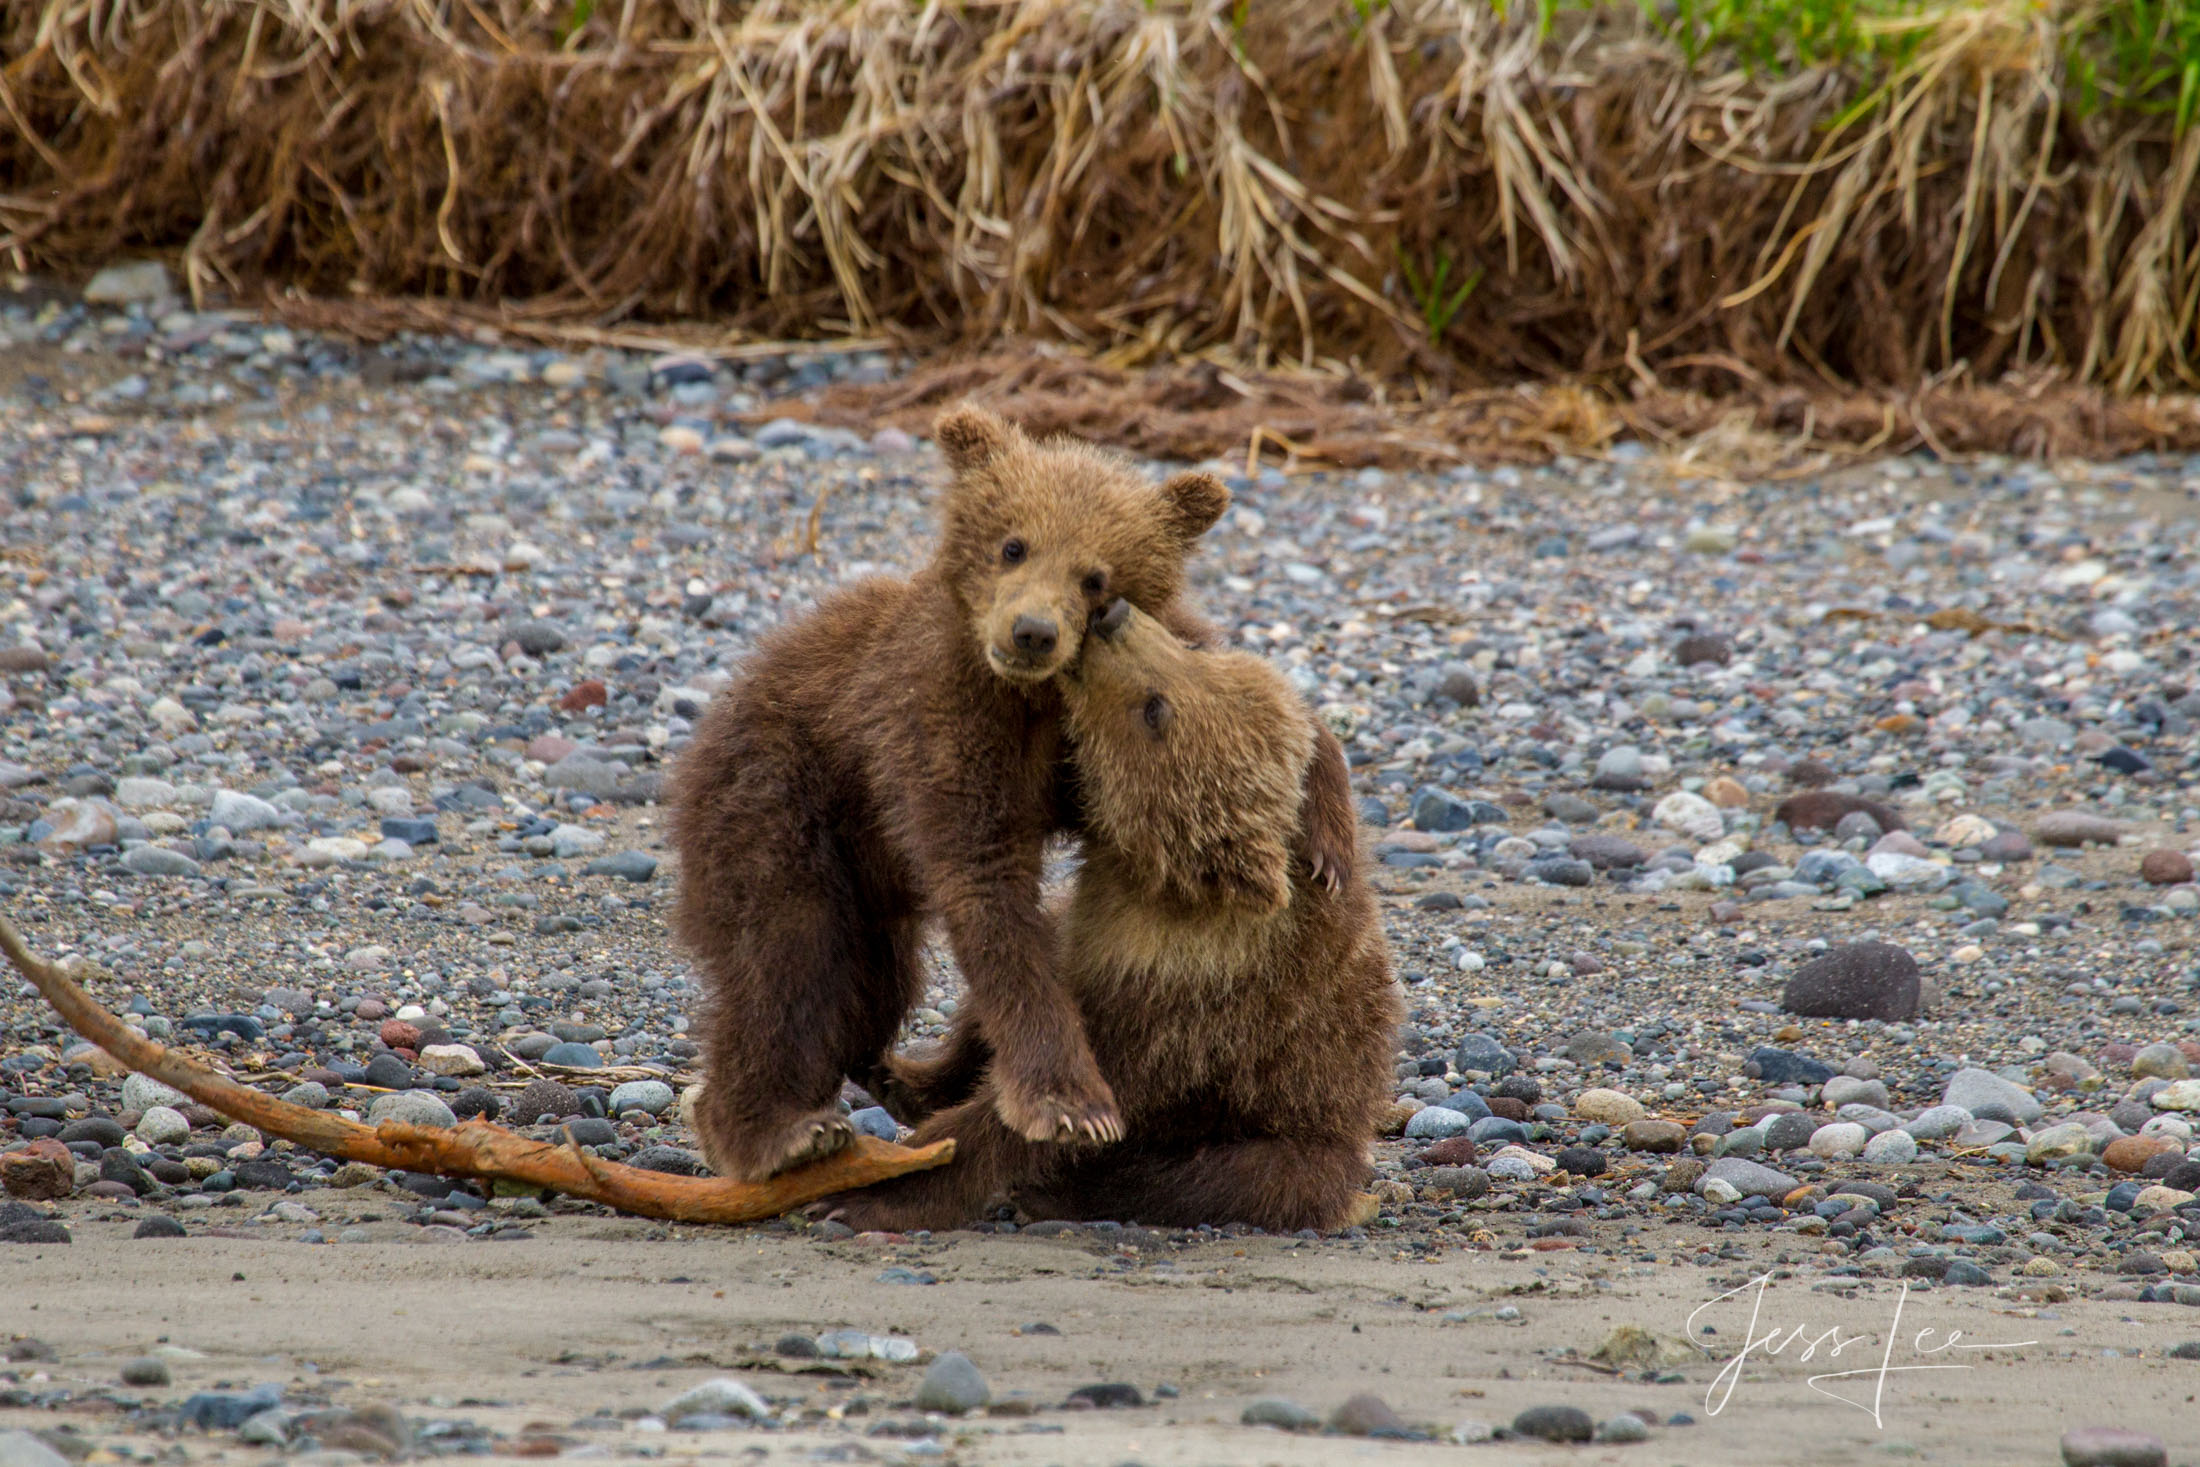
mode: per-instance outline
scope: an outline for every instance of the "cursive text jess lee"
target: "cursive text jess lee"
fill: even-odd
[[[1973,1369],[1971,1363],[1937,1358],[1951,1352],[2017,1348],[2038,1343],[2034,1340],[1986,1343],[1966,1342],[1963,1330],[1918,1329],[1908,1341],[1902,1363],[1895,1362],[1910,1285],[1902,1283],[1884,1339],[1873,1333],[1845,1334],[1838,1324],[1821,1329],[1812,1324],[1762,1325],[1764,1301],[1773,1277],[1768,1272],[1720,1295],[1690,1313],[1687,1326],[1691,1344],[1698,1342],[1700,1316],[1744,1294],[1750,1295],[1750,1316],[1741,1347],[1724,1365],[1705,1392],[1706,1414],[1716,1416],[1725,1408],[1752,1357],[1774,1358],[1799,1345],[1801,1351],[1792,1357],[1798,1363],[1809,1363],[1821,1354],[1834,1361],[1853,1348],[1879,1344],[1878,1362],[1812,1375],[1805,1382],[1814,1392],[1864,1411],[1883,1429],[1882,1410],[1888,1376],[1908,1372]],[[1847,1395],[1829,1387],[1830,1381],[1869,1380],[1870,1394]]]

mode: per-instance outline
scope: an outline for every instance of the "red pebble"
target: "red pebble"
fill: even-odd
[[[1455,1136],[1438,1141],[1420,1153],[1420,1160],[1430,1165],[1468,1165],[1476,1161],[1479,1150],[1470,1137]]]
[[[67,1197],[74,1188],[74,1155],[63,1145],[49,1137],[31,1141],[24,1150],[0,1156],[0,1182],[9,1196],[36,1201],[55,1200]]]
[[[607,706],[608,694],[604,683],[593,678],[580,683],[561,699],[558,705],[562,711],[577,713],[590,708]]]
[[[420,1029],[410,1022],[392,1018],[384,1022],[378,1032],[381,1043],[394,1050],[401,1049],[417,1050],[421,1040]]]
[[[2151,884],[2161,886],[2177,885],[2194,881],[2195,869],[2192,860],[2182,850],[2163,848],[2148,853],[2142,860],[2139,868],[2142,878]]]

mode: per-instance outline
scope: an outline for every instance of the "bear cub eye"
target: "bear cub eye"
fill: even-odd
[[[1001,547],[1001,559],[1009,565],[1022,565],[1025,556],[1031,553],[1022,540],[1011,540]]]
[[[1173,708],[1165,696],[1157,692],[1149,695],[1143,707],[1142,713],[1144,721],[1151,732],[1158,737],[1164,733],[1173,720]]]
[[[1092,570],[1085,575],[1082,582],[1082,588],[1085,596],[1098,598],[1106,592],[1108,585],[1108,574],[1101,570]]]

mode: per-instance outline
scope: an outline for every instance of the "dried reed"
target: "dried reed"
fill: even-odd
[[[1543,377],[1656,383],[1659,391],[1980,381],[2040,370],[2127,393],[2191,383],[2200,299],[2200,138],[2180,76],[2103,62],[2188,43],[2186,0],[1988,0],[1897,14],[1837,4],[1851,50],[1784,73],[1699,26],[1700,0],[1668,31],[1631,9],[1493,8],[1474,0],[25,0],[0,15],[0,260],[72,272],[132,251],[176,251],[193,290],[518,300],[602,327],[641,318],[710,317],[742,332],[802,336],[889,331],[934,340],[1058,339],[1120,366],[1203,353],[1239,366],[1337,365],[1446,390]]]

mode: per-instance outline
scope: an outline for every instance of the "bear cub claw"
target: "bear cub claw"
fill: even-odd
[[[844,1224],[857,1233],[887,1232],[894,1233],[909,1231],[926,1224],[924,1211],[868,1198],[859,1193],[842,1193],[813,1204],[803,1210],[805,1217],[811,1221],[829,1221]],[[954,1226],[950,1221],[941,1226]]]
[[[1072,1143],[1111,1144],[1123,1140],[1125,1133],[1111,1088],[1095,1073],[1086,1087],[1047,1085],[1032,1089],[1005,1075],[999,1075],[996,1108],[1004,1124],[1028,1141],[1044,1143]],[[1081,1098],[1075,1093],[1080,1087],[1085,1093]]]
[[[853,1128],[848,1119],[837,1114],[828,1119],[811,1121],[800,1134],[796,1144],[778,1170],[786,1170],[831,1156],[846,1147],[853,1138]]]

